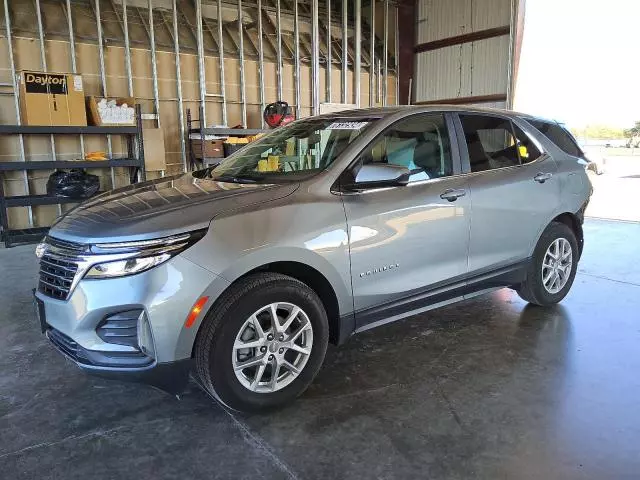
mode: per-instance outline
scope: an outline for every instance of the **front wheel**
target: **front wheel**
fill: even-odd
[[[521,298],[533,304],[547,306],[560,302],[568,293],[576,275],[579,253],[577,241],[573,230],[563,223],[553,222],[546,229],[539,240],[530,263],[525,281],[517,288],[517,292]]]
[[[328,342],[328,320],[322,303],[315,292],[305,284],[291,277],[273,273],[260,273],[244,278],[234,285],[221,297],[205,320],[196,342],[195,353],[197,369],[201,382],[209,392],[230,408],[241,411],[256,412],[283,406],[292,401],[307,388],[317,373],[324,359]]]

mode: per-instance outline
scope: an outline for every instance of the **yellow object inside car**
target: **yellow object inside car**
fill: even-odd
[[[519,153],[521,158],[526,159],[530,156],[529,155],[527,147],[523,145],[521,145],[517,148],[519,148]]]

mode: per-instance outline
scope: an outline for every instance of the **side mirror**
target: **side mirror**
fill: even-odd
[[[379,163],[377,164],[366,164],[362,165],[355,178],[355,182],[348,187],[355,189],[361,189],[382,188],[396,186],[403,186],[408,184],[411,173],[409,169],[405,167],[396,165]]]

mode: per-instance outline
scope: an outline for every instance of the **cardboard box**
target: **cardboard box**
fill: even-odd
[[[162,128],[143,128],[143,139],[144,149],[145,171],[161,171],[166,170],[166,158],[164,142],[164,134]]]
[[[225,157],[224,152],[223,140],[204,140],[204,153],[207,158],[221,158]],[[202,145],[202,141],[193,139],[191,144],[195,158],[201,159],[203,158]]]
[[[33,71],[21,71],[19,78],[20,85],[19,89],[21,109],[21,120],[24,125],[53,126],[87,126],[82,76],[64,73],[49,73]]]
[[[136,124],[135,113],[134,109],[133,114],[131,121],[125,122],[117,122],[119,123],[105,121],[100,114],[99,103],[104,98],[102,97],[89,96],[87,99],[87,109],[89,113],[89,120],[91,125],[96,126],[132,126]],[[105,99],[115,101],[116,106],[120,107],[126,104],[128,108],[135,109],[135,99],[132,97],[117,97],[119,98]]]

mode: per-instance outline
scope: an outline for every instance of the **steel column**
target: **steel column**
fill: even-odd
[[[312,16],[311,20],[312,24],[311,26],[312,34],[312,67],[313,115],[319,115],[319,90],[320,86],[319,69],[319,40],[318,13],[319,11],[318,0],[312,0]]]
[[[94,10],[96,18],[98,43],[100,73],[102,94],[106,99],[107,96],[107,88],[104,53],[103,42],[103,33],[100,12],[100,5],[99,0],[94,0]],[[111,135],[107,135],[107,151],[109,159],[113,156]],[[115,172],[112,166],[111,171],[112,188],[116,188],[115,181]]]
[[[185,137],[184,112],[182,91],[181,82],[181,74],[180,55],[179,38],[178,23],[177,0],[172,0],[173,28],[174,48],[176,75],[176,83],[178,102],[178,116],[180,137],[181,159],[183,167],[183,172],[187,172],[187,163]]]
[[[361,33],[361,0],[354,0],[355,16],[355,44],[354,79],[354,87],[355,105],[359,108],[361,103],[360,99],[361,89],[360,79],[361,61],[361,40],[362,42]]]
[[[348,0],[342,0],[342,73],[342,86],[341,99],[342,103],[348,103],[347,99],[348,69],[348,29],[347,25],[348,19]]]
[[[332,45],[331,4],[331,0],[326,0],[327,16],[327,50],[325,66],[326,66],[326,101],[331,103],[332,99],[332,84],[331,80],[332,66]]]
[[[369,79],[369,105],[374,106],[376,98],[375,92],[376,90],[376,83],[375,79],[376,75],[375,60],[375,0],[371,0],[370,7],[371,8],[370,15],[370,56]]]
[[[515,47],[515,36],[517,24],[517,11],[516,0],[511,0],[510,5],[510,18],[509,41],[509,49],[507,81],[507,88],[506,90],[507,98],[505,106],[506,109],[513,109],[513,71]]]
[[[298,0],[294,0],[294,43],[295,57],[294,61],[295,67],[295,91],[296,113],[296,118],[300,118],[301,114],[301,99],[300,76],[300,50],[299,27],[299,13]]]
[[[259,79],[259,91],[261,111],[261,122],[262,128],[265,128],[264,116],[262,114],[264,111],[266,106],[265,97],[264,72],[264,44],[263,40],[262,9],[262,0],[258,0],[258,6],[257,22],[258,26],[258,59],[259,63],[258,67]]]
[[[202,0],[196,0],[196,4],[197,46],[198,68],[199,87],[200,97],[200,109],[202,113],[199,120],[201,128],[205,128],[207,124],[206,121],[206,90],[205,67],[203,37],[202,5]]]
[[[395,82],[395,104],[400,106],[399,90],[399,81],[400,77],[399,72],[399,64],[400,66],[399,57],[399,9],[396,5],[395,9],[395,36],[394,43],[395,69],[396,73]]]
[[[222,100],[222,124],[227,126],[227,114],[226,93],[225,78],[224,55],[224,42],[223,27],[222,4],[222,0],[217,0],[218,31],[218,51],[219,61],[220,89]]]
[[[283,68],[282,49],[281,19],[281,0],[276,0],[276,31],[277,53],[277,93],[278,101],[281,101],[283,98],[283,84],[282,73]]]
[[[134,97],[133,75],[131,61],[131,57],[129,35],[128,23],[127,6],[127,0],[122,0],[123,18],[123,29],[125,49],[125,65],[127,77],[128,85],[128,95]]]
[[[383,21],[383,61],[382,100],[382,105],[386,106],[388,102],[387,100],[388,86],[388,45],[389,23],[389,0],[384,0]]]
[[[71,9],[71,4],[70,0],[66,0],[66,13],[69,31],[70,52],[70,56],[72,73],[76,74],[77,72],[76,52],[75,47],[75,40],[73,28],[73,23]],[[79,137],[80,148],[82,157],[84,160],[85,155],[84,136],[81,134]]]
[[[34,0],[35,5],[38,28],[38,34],[40,46],[41,64],[42,69],[44,72],[48,72],[46,57],[46,47],[44,39],[44,32],[42,22],[42,17],[41,13],[40,0]],[[54,136],[52,133],[49,138],[50,138],[50,144],[51,148],[52,160],[56,161],[56,149]],[[59,216],[62,212],[61,204],[57,204],[57,209]]]
[[[21,125],[20,106],[19,102],[18,89],[13,50],[12,42],[11,25],[9,13],[8,2],[10,0],[4,0],[4,5],[5,23],[7,42],[8,46],[9,60],[11,71],[12,86],[14,94],[14,102],[16,117],[16,121],[17,125]],[[26,162],[24,143],[24,138],[22,134],[18,135],[19,143],[20,159],[22,162]],[[23,170],[23,183],[25,191],[25,195],[30,195],[27,171]],[[33,227],[34,223],[32,207],[28,205],[28,223],[29,227]]]
[[[157,63],[155,43],[153,12],[153,5],[152,0],[148,0],[149,35],[151,51],[152,73],[154,104],[156,116],[157,126],[159,129],[161,126],[160,120],[159,101],[158,81],[157,72]]]
[[[246,129],[247,125],[247,112],[245,84],[244,50],[244,30],[242,16],[242,0],[237,0],[238,8],[238,18],[239,40],[239,51],[240,73],[240,79],[242,115],[242,124]]]

